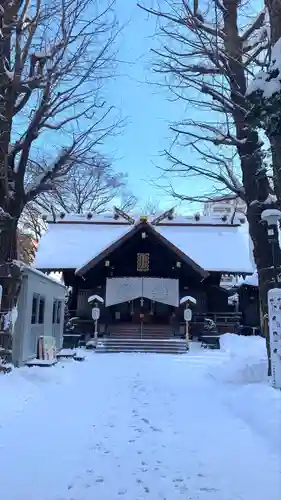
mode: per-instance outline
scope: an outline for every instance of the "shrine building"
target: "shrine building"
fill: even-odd
[[[214,319],[220,332],[231,331],[236,320],[234,308],[228,304],[228,291],[220,285],[223,275],[251,275],[255,267],[252,261],[249,234],[240,218],[233,222],[225,216],[212,217],[200,216],[175,216],[172,209],[156,217],[133,217],[116,208],[111,213],[99,216],[90,214],[78,215],[61,214],[54,219],[48,219],[48,228],[40,240],[34,266],[44,272],[59,271],[63,273],[64,282],[71,290],[68,308],[71,315],[77,319],[80,331],[93,332],[92,305],[88,303],[89,296],[98,295],[104,300],[100,310],[99,335],[103,336],[123,334],[130,331],[141,337],[145,331],[166,337],[183,335],[184,330],[184,306],[179,303],[184,296],[192,296],[195,300],[190,332],[196,336],[206,317]]]

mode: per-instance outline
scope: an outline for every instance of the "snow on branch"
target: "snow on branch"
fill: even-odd
[[[260,71],[255,77],[248,87],[247,92],[248,96],[259,90],[263,98],[267,99],[271,98],[274,94],[280,92],[281,88],[281,37],[275,44],[272,48],[271,53],[271,60],[267,71]]]
[[[264,9],[260,12],[259,12],[257,16],[246,30],[241,36],[241,38],[242,42],[243,42],[247,41],[256,30],[259,30],[264,27],[264,23],[266,14],[266,9]]]
[[[246,119],[250,106],[245,94],[249,75],[264,56],[268,44],[266,11],[258,12],[254,19],[245,18],[244,3],[230,0],[191,0],[180,0],[176,2],[164,0],[153,9],[143,5],[138,5],[158,20],[159,46],[151,50],[157,58],[154,67],[154,72],[161,75],[162,79],[160,85],[168,88],[172,95],[172,99],[181,100],[185,109],[193,114],[194,120],[183,119],[170,127],[174,138],[170,149],[164,151],[171,165],[163,171],[177,177],[204,177],[212,181],[216,187],[226,188],[245,200],[259,197],[260,190],[268,191],[268,181],[266,172],[262,168],[261,145],[257,131]],[[191,151],[194,155],[194,164],[186,159]],[[253,178],[257,174],[258,181],[254,183]],[[248,27],[242,27],[244,22],[248,22]],[[204,9],[203,13],[200,8],[200,2]],[[253,163],[249,168],[250,157]]]
[[[98,0],[37,0],[33,2],[24,0],[20,2],[5,2],[5,8],[0,13],[1,24],[6,36],[11,42],[4,45],[0,58],[0,129],[4,130],[8,123],[11,133],[6,137],[17,137],[13,144],[1,144],[2,149],[8,152],[9,182],[0,180],[0,198],[19,197],[26,196],[25,201],[29,201],[33,197],[52,188],[54,178],[65,175],[71,167],[73,156],[99,144],[121,124],[118,117],[111,118],[114,107],[107,104],[103,94],[103,88],[106,81],[114,72],[116,64],[114,45],[120,30],[113,9],[114,1],[102,2]],[[28,168],[36,157],[38,148],[38,139],[42,140],[47,130],[51,143],[60,142],[62,147],[58,157],[49,162],[51,166],[45,165],[35,183],[29,185],[24,196],[24,186],[30,175]],[[51,136],[52,132],[60,133],[59,137]],[[25,124],[18,128],[21,121]]]
[[[259,71],[247,88],[247,95],[252,105],[251,111],[249,113],[249,118],[253,123],[262,125],[265,129],[274,133],[280,131],[281,123],[280,109],[281,101],[281,37],[272,48],[271,53],[271,58],[267,71]]]

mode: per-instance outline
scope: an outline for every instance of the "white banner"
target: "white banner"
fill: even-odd
[[[134,278],[126,277],[124,278],[108,278],[106,284],[106,306],[110,306],[116,304],[126,302],[137,298],[142,297],[142,278]]]
[[[142,297],[150,299],[154,301],[178,307],[179,303],[179,285],[177,279],[161,278],[133,278],[128,277],[124,278],[108,278],[106,285],[106,306],[110,306],[116,304],[125,302]]]
[[[268,318],[269,324],[270,346],[271,353],[272,373],[272,384],[276,389],[281,389],[281,288],[275,288],[268,291]]]
[[[178,307],[179,303],[179,287],[177,279],[161,278],[143,278],[143,297],[148,298],[154,301]]]

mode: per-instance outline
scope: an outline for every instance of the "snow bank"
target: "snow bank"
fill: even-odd
[[[54,388],[63,385],[71,385],[76,376],[75,368],[81,364],[66,360],[53,367],[41,368],[43,367],[25,367],[13,369],[11,373],[4,375],[0,374],[0,385],[1,401],[5,403],[0,405],[0,427],[22,413],[26,407],[33,403],[38,404],[40,400],[46,398],[48,391],[52,392]]]
[[[250,353],[258,355],[266,355],[266,350],[265,339],[259,336],[244,336],[231,333],[226,333],[220,337],[220,342],[221,348],[224,352],[228,352],[231,356],[235,356],[240,355],[240,356],[249,355]]]
[[[236,384],[244,384],[264,382],[268,382],[267,371],[267,359],[265,339],[257,336],[241,336],[229,333],[221,336],[220,342],[221,350],[229,354],[229,357],[225,358],[223,363],[215,367],[210,375],[218,381]]]
[[[221,363],[210,368],[209,373],[212,378],[221,383],[221,397],[223,401],[235,415],[243,420],[252,428],[265,438],[272,447],[280,453],[281,445],[281,429],[280,425],[281,417],[281,392],[272,388],[269,382],[267,374],[267,356],[265,339],[258,336],[245,337],[229,333],[221,336],[221,350],[228,355],[222,359]]]
[[[265,438],[269,445],[279,454],[281,449],[281,392],[272,388],[270,384],[250,384],[242,386],[232,386],[232,390],[225,392],[223,398],[223,402],[228,406],[232,413],[245,422],[255,431]]]

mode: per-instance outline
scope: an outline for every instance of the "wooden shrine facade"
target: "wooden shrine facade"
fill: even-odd
[[[63,271],[65,284],[72,288],[69,304],[71,315],[77,317],[79,331],[92,333],[93,323],[91,316],[91,306],[88,302],[88,298],[93,295],[100,295],[105,301],[101,307],[100,324],[101,333],[107,335],[119,325],[170,325],[174,335],[180,335],[183,322],[183,306],[179,305],[180,298],[188,295],[195,298],[197,303],[194,309],[193,330],[202,328],[204,317],[214,318],[220,324],[225,324],[223,331],[230,331],[235,321],[234,308],[228,304],[228,292],[220,287],[221,273],[206,271],[166,239],[150,224],[142,220],[124,235],[79,269]],[[114,293],[114,286],[117,294],[114,300]],[[111,289],[111,299],[109,300],[109,289]]]

